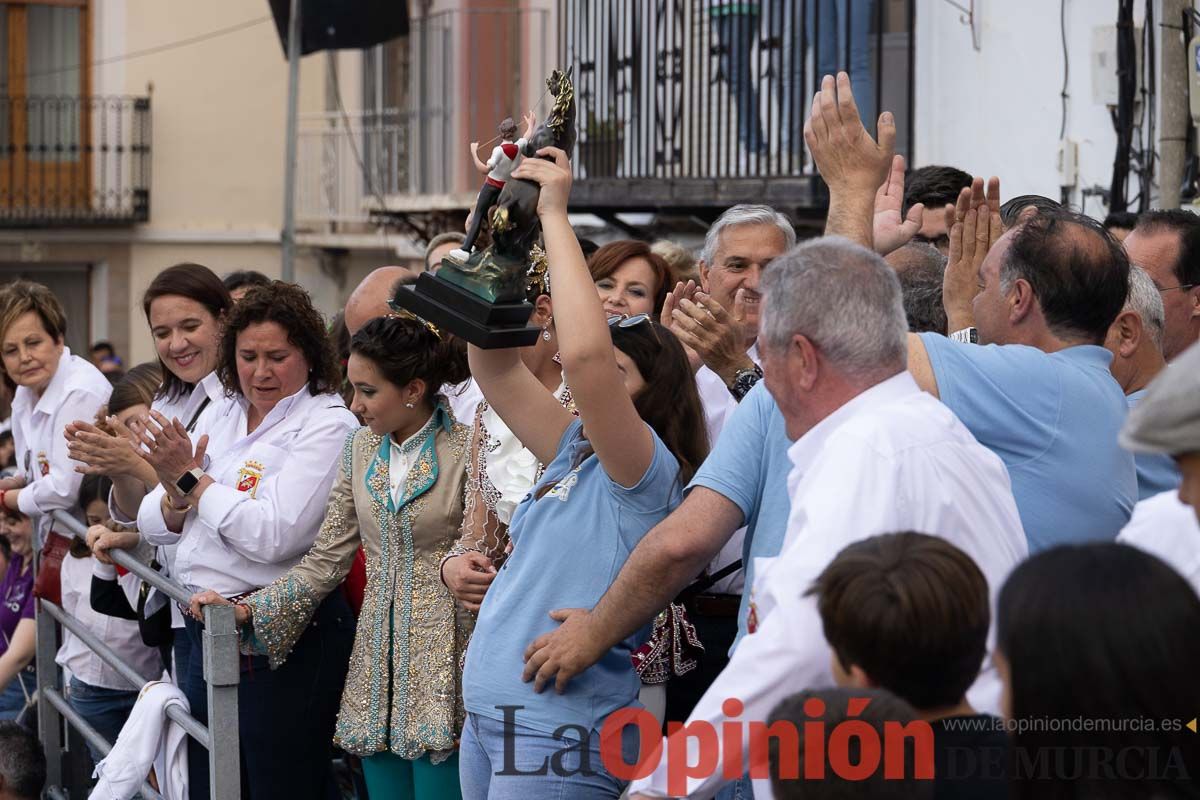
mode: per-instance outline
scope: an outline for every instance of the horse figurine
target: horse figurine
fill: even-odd
[[[540,235],[540,225],[537,215],[540,187],[533,181],[510,178],[505,184],[490,215],[492,245],[482,251],[476,250],[464,263],[446,258],[437,276],[457,285],[492,303],[520,303],[526,299],[526,291],[531,265],[530,253]],[[547,87],[554,100],[550,114],[534,131],[520,155],[525,158],[534,158],[539,149],[551,146],[560,148],[569,154],[573,151],[576,139],[576,104],[570,69],[565,72],[555,69],[547,80]]]

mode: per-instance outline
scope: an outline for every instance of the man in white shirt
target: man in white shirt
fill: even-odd
[[[1200,525],[1196,525],[1200,517],[1200,343],[1186,350],[1150,384],[1142,401],[1131,412],[1120,437],[1122,446],[1140,453],[1165,453],[1172,457],[1182,473],[1182,482],[1177,493],[1167,492],[1139,503],[1130,522],[1120,535],[1120,541],[1154,553],[1166,561],[1200,590]],[[1185,513],[1186,508],[1192,512],[1190,520]]]
[[[757,371],[761,375],[755,341],[758,334],[760,298],[759,283],[763,271],[770,261],[791,249],[796,243],[795,231],[786,217],[768,206],[743,204],[731,207],[717,219],[707,233],[699,264],[700,290],[688,292],[680,288],[668,295],[662,314],[662,321],[701,362],[696,373],[697,386],[704,408],[711,447],[720,433],[726,417],[753,384],[738,386],[738,377]]]
[[[980,445],[946,407],[920,389],[907,371],[907,325],[898,278],[877,254],[847,241],[832,238],[808,242],[775,261],[763,277],[764,319],[759,339],[767,385],[784,415],[794,467],[788,481],[792,510],[781,555],[756,564],[748,634],[688,720],[723,730],[727,699],[736,698],[743,704],[735,722],[765,721],[781,699],[803,689],[834,685],[815,601],[806,590],[837,552],[850,543],[882,533],[912,530],[945,538],[974,558],[995,594],[1010,569],[1028,553],[1006,469],[998,457]],[[651,777],[634,783],[630,790],[650,796],[707,795],[726,781],[720,774],[688,779],[685,786],[668,787],[668,774],[684,769],[664,757]],[[997,710],[1000,690],[991,668],[985,668],[971,699],[977,708]],[[755,797],[770,797],[769,781],[755,782]],[[693,751],[699,740],[677,733]],[[742,743],[742,761],[747,764],[748,743]]]

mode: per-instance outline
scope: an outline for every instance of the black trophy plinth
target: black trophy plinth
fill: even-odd
[[[401,287],[393,299],[393,304],[419,316],[482,349],[494,349],[531,346],[536,343],[542,329],[527,324],[534,307],[527,302],[505,303],[491,303],[464,289],[429,273],[422,273],[415,285]]]

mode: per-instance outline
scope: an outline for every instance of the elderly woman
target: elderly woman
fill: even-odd
[[[234,601],[267,586],[294,567],[315,541],[346,437],[358,424],[336,392],[340,382],[338,365],[322,319],[299,286],[277,282],[253,289],[228,312],[220,344],[217,373],[229,398],[202,415],[193,433],[181,421],[153,411],[141,434],[147,460],[155,469],[161,484],[141,501],[137,528],[151,544],[176,545],[174,578],[193,589],[209,588]],[[239,723],[244,783],[250,797],[323,798],[331,787],[330,755],[335,719],[353,636],[353,617],[341,593],[333,592],[312,612],[312,621],[299,636],[286,663],[272,671],[263,655],[245,660],[239,691]],[[197,719],[207,720],[200,620],[187,619],[184,627],[192,646],[188,662],[180,667],[180,684]],[[189,741],[190,786],[194,796],[208,796],[206,751]]]
[[[0,481],[0,507],[32,516],[36,530],[35,548],[51,533],[51,512],[58,510],[78,515],[78,494],[82,476],[74,469],[62,431],[74,419],[92,419],[111,394],[111,383],[87,360],[71,354],[65,344],[66,318],[60,302],[46,286],[26,281],[14,281],[0,290],[0,347],[5,379],[16,385],[13,402],[12,424],[20,475]]]

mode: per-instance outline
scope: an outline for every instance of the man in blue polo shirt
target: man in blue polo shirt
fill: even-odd
[[[1010,473],[1013,492],[1031,553],[1062,543],[1114,539],[1130,516],[1138,495],[1133,458],[1116,443],[1127,412],[1123,391],[1109,371],[1112,356],[1103,346],[1110,325],[1124,306],[1128,290],[1130,261],[1118,243],[1093,219],[1064,211],[1043,211],[1024,218],[1002,235],[999,179],[977,179],[960,193],[957,205],[924,213],[945,213],[951,241],[943,297],[951,338],[935,334],[909,335],[908,367],[921,388],[941,398],[979,442],[999,455]],[[848,75],[826,78],[805,135],[830,195],[826,232],[872,246],[877,177],[893,157],[895,137],[894,117],[886,112],[880,117],[878,142],[867,132],[854,101]]]
[[[1031,554],[1058,544],[1114,539],[1128,520],[1138,496],[1133,457],[1118,446],[1117,435],[1128,412],[1124,394],[1109,370],[1113,355],[1103,347],[1108,328],[1125,304],[1130,263],[1118,244],[1094,220],[1065,211],[1038,213],[1000,237],[973,269],[969,259],[960,259],[946,282],[945,299],[952,337],[928,334],[910,337],[909,365],[920,385],[950,407],[980,443],[997,453],[1007,466]]]

